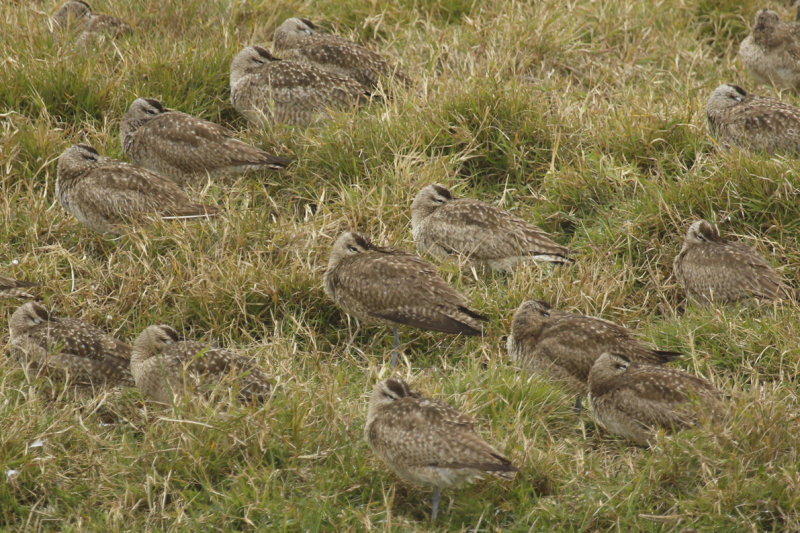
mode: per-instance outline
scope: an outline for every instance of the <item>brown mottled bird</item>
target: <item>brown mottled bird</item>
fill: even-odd
[[[795,154],[800,152],[800,109],[775,99],[749,95],[740,87],[726,83],[715,89],[706,104],[706,115],[710,133],[721,145],[730,146],[769,153]]]
[[[171,179],[182,185],[203,183],[210,177],[237,174],[253,169],[281,170],[288,165],[289,160],[271,154],[233,138],[233,132],[217,124],[177,111],[165,108],[158,100],[151,98],[138,98],[133,102],[120,123],[120,136],[125,153],[137,164]]]
[[[704,417],[717,417],[720,413],[722,395],[707,381],[676,369],[633,362],[622,355],[606,352],[597,359],[589,375],[589,403],[595,418],[612,433],[618,434],[645,447],[651,442],[658,428],[672,432],[691,427]]]
[[[336,241],[331,252],[327,270],[324,276],[324,289],[327,295],[349,314],[365,320],[393,326],[395,339],[392,366],[396,364],[397,354],[396,349],[399,343],[397,325],[405,325],[452,334],[482,335],[482,322],[487,318],[468,308],[466,298],[441,279],[432,265],[416,256],[399,250],[374,246],[364,235],[353,232],[345,232]]]
[[[310,20],[298,18],[289,18],[278,27],[274,34],[273,42],[276,52],[284,58],[311,63],[326,70],[352,78],[370,89],[376,88],[381,80],[384,84],[393,78],[407,86],[411,84],[410,79],[401,71],[395,68],[381,55],[340,36],[321,33]]]
[[[389,379],[375,384],[370,400],[365,429],[365,438],[370,448],[396,474],[407,481],[434,486],[431,520],[436,518],[442,489],[460,486],[488,473],[505,479],[512,479],[518,470],[511,462],[481,438],[475,430],[473,420],[442,401],[424,397],[411,391],[407,383],[398,379]]]
[[[749,71],[757,83],[772,85],[784,89],[791,89],[800,87],[800,25],[796,22],[782,22],[776,12],[768,9],[762,9],[757,12],[751,34],[742,41],[739,50],[739,56],[743,64]]]
[[[257,124],[278,122],[299,125],[306,125],[318,119],[327,117],[330,108],[347,109],[370,100],[369,89],[351,78],[328,71],[311,64],[278,59],[261,46],[247,46],[232,61],[230,77],[231,103],[246,119]]]
[[[214,347],[198,341],[182,340],[176,330],[166,325],[153,325],[142,331],[133,344],[131,371],[137,387],[148,397],[160,403],[171,404],[175,395],[191,394],[202,388],[214,387],[228,377],[238,385],[239,399],[244,402],[265,400],[270,395],[272,388],[269,378],[255,363],[231,350]]]
[[[422,188],[413,201],[411,208],[412,234],[418,250],[442,258],[453,255],[460,255],[482,270],[489,269],[510,273],[516,265],[529,261],[564,263],[572,261],[566,257],[570,252],[567,248],[552,241],[542,229],[488,203],[466,198],[454,198],[445,187],[435,184]]]
[[[30,301],[15,310],[9,322],[12,352],[23,359],[32,363],[68,374],[79,382],[132,385],[133,381],[130,371],[131,347],[124,343],[106,334],[96,327],[77,319],[54,317],[42,304]]]
[[[590,370],[601,353],[609,351],[620,354],[635,362],[654,364],[663,364],[678,356],[679,352],[657,350],[632,336],[631,332],[624,327],[596,317],[555,311],[545,301],[531,300],[522,303],[515,313],[507,343],[507,349],[511,359],[524,365],[528,370],[562,382],[577,394],[576,409],[580,409],[580,398],[588,393],[587,382]]]
[[[219,209],[214,206],[197,204],[191,201],[183,190],[174,182],[148,170],[110,158],[100,156],[92,146],[79,144],[64,151],[58,159],[57,172],[56,195],[63,208],[91,229],[99,233],[119,233],[121,225],[149,216],[184,218],[204,217],[218,213]]]
[[[0,275],[0,298],[33,298],[34,296],[25,290],[28,288],[37,286],[37,283],[22,281],[17,280]]]
[[[728,303],[748,298],[770,301],[791,298],[791,291],[783,282],[780,276],[764,258],[755,251],[743,244],[722,239],[716,227],[703,219],[693,223],[687,231],[681,250],[672,263],[676,278],[694,300],[700,303]]]
[[[104,36],[108,36],[113,38],[131,33],[132,29],[130,25],[118,18],[104,14],[95,14],[88,3],[82,0],[69,0],[60,7],[53,15],[53,20],[60,31],[73,31],[78,44],[85,44]]]

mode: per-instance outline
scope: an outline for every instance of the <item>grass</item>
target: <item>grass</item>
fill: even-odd
[[[703,216],[759,250],[797,287],[800,258],[797,160],[716,150],[704,125],[704,102],[713,87],[730,80],[761,94],[775,94],[770,87],[754,87],[734,57],[759,5],[756,1],[538,2],[406,1],[383,5],[376,2],[224,0],[153,3],[140,0],[93,1],[96,11],[118,14],[136,27],[134,35],[86,52],[57,41],[46,30],[53,2],[2,2],[0,93],[0,267],[4,274],[41,282],[44,301],[59,314],[90,320],[123,339],[132,339],[147,325],[167,322],[189,336],[235,346],[278,378],[281,392],[263,407],[199,402],[161,409],[131,389],[85,391],[23,369],[11,357],[0,358],[0,530],[228,530],[575,531],[800,531],[800,465],[798,389],[800,319],[794,306],[703,309],[688,305],[670,270],[688,223]],[[462,195],[497,203],[553,233],[556,239],[579,252],[571,268],[532,268],[476,281],[451,264],[440,264],[440,272],[491,318],[487,337],[466,339],[408,330],[399,373],[417,390],[448,401],[477,419],[480,432],[522,468],[512,484],[486,478],[467,489],[445,492],[438,523],[428,524],[430,489],[402,483],[371,454],[362,438],[368,391],[387,371],[391,340],[386,328],[363,326],[350,344],[356,326],[326,298],[320,285],[329,248],[340,231],[357,228],[382,243],[412,250],[408,207],[417,189],[438,181]],[[250,175],[231,185],[211,184],[191,196],[224,206],[224,216],[205,222],[166,221],[111,241],[95,235],[62,210],[54,198],[55,160],[66,147],[85,140],[109,156],[122,157],[116,122],[136,96],[160,97],[167,105],[223,123],[249,142],[297,159],[287,173]],[[725,424],[661,438],[652,449],[636,448],[571,412],[568,392],[512,366],[505,353],[504,340],[515,307],[528,298],[545,298],[560,308],[601,315],[634,328],[642,338],[686,354],[674,365],[707,377],[732,396]],[[268,43],[274,27],[296,13],[388,54],[418,82],[413,92],[309,128],[250,126],[231,108],[227,85],[229,61],[246,42]],[[5,301],[0,312],[8,318],[17,302]]]

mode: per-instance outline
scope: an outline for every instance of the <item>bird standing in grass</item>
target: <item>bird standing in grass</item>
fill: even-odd
[[[94,148],[85,144],[79,144],[65,150],[58,159],[57,170],[56,195],[62,207],[95,232],[109,234],[118,234],[122,225],[149,216],[184,218],[204,217],[218,213],[219,209],[213,206],[194,203],[176,183],[150,171],[124,162],[100,156]]]
[[[37,283],[22,281],[0,275],[0,298],[33,298],[34,296],[27,291],[27,289],[38,285]]]
[[[395,343],[392,358],[392,367],[396,364],[399,341],[397,325],[405,325],[452,334],[482,335],[482,322],[488,319],[467,307],[467,299],[439,277],[433,265],[414,255],[394,249],[374,246],[364,235],[352,232],[344,232],[336,241],[331,252],[327,270],[324,276],[324,289],[327,295],[349,314],[365,320],[393,326]]]
[[[706,115],[710,133],[722,146],[730,146],[768,153],[797,154],[800,150],[800,109],[772,98],[754,96],[747,93],[740,87],[728,83],[718,87],[713,91],[706,105]]]
[[[296,125],[306,125],[318,119],[327,117],[330,109],[347,109],[370,100],[369,89],[352,78],[331,72],[309,63],[278,59],[261,46],[247,46],[232,60],[230,77],[231,103],[245,118],[256,124],[273,123],[286,123]]]
[[[407,383],[398,379],[389,379],[375,384],[370,400],[365,428],[365,438],[371,450],[398,476],[410,482],[433,485],[434,489],[432,504],[431,521],[436,520],[442,488],[459,487],[487,473],[505,479],[512,479],[518,470],[511,462],[480,437],[475,430],[473,420],[442,401],[424,397],[411,391]]]
[[[124,343],[106,334],[96,327],[81,320],[55,317],[42,305],[36,302],[27,302],[14,311],[9,323],[12,352],[23,360],[68,374],[79,382],[88,382],[93,384],[132,385],[133,380],[130,370],[131,347]]]
[[[205,183],[211,177],[236,174],[255,169],[281,170],[288,165],[289,160],[271,154],[233,138],[233,133],[220,125],[177,111],[166,109],[158,100],[150,98],[138,98],[133,102],[120,122],[120,136],[124,152],[137,164],[171,179],[182,185],[193,185]]]
[[[748,298],[769,301],[791,298],[792,292],[784,283],[780,276],[760,254],[742,243],[728,241],[720,237],[718,228],[703,219],[693,223],[688,229],[680,251],[673,261],[673,269],[677,279],[691,298],[700,303],[728,303]]]
[[[552,241],[543,230],[528,222],[490,204],[468,198],[454,198],[445,187],[435,184],[422,188],[412,202],[411,213],[412,234],[418,250],[442,258],[455,255],[461,256],[482,270],[490,269],[511,274],[516,265],[529,261],[540,261],[560,264],[570,262],[567,256],[570,252],[567,248]]]
[[[678,356],[679,352],[657,350],[632,336],[630,331],[624,327],[596,317],[555,311],[545,301],[530,300],[522,303],[515,313],[507,343],[507,349],[511,359],[523,365],[530,371],[561,382],[577,395],[575,407],[581,409],[580,398],[588,394],[588,376],[599,355],[609,351],[620,354],[637,363],[663,364]]]
[[[275,51],[284,58],[309,63],[330,71],[355,79],[365,87],[375,89],[381,82],[385,84],[394,79],[407,86],[411,84],[410,79],[400,70],[394,67],[381,55],[342,37],[319,32],[317,27],[310,20],[298,18],[289,18],[275,30],[273,40]]]
[[[680,370],[634,362],[619,354],[605,352],[597,359],[589,375],[589,403],[594,417],[611,432],[622,436],[642,446],[648,446],[658,430],[662,429],[669,433],[693,426],[705,417],[713,418],[719,414],[721,405],[721,395],[709,382]]]
[[[176,396],[191,395],[201,389],[216,386],[227,376],[238,385],[238,398],[244,402],[265,400],[270,396],[272,385],[267,375],[250,360],[231,350],[211,346],[201,342],[181,339],[176,330],[166,325],[153,325],[142,331],[133,344],[131,371],[136,385],[145,396],[161,403],[171,404]]]
[[[784,89],[795,89],[800,87],[800,22],[782,22],[776,12],[768,9],[762,9],[757,12],[752,33],[740,43],[739,54],[742,63],[748,70],[757,83],[771,85]]]

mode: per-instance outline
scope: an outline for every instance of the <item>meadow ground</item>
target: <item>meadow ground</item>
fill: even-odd
[[[235,0],[93,0],[94,9],[123,17],[135,27],[135,35],[85,51],[57,41],[46,31],[54,1],[0,2],[0,267],[4,274],[42,282],[38,292],[57,313],[91,320],[126,341],[151,323],[169,323],[188,336],[238,347],[277,377],[281,391],[264,406],[231,406],[202,401],[166,409],[145,401],[135,389],[78,390],[24,369],[4,351],[0,361],[0,528],[11,530],[264,530],[677,531],[800,531],[800,413],[798,391],[800,317],[796,306],[732,306],[715,310],[688,306],[670,271],[688,223],[703,216],[766,255],[794,286],[800,285],[800,183],[796,159],[717,151],[705,130],[704,103],[714,86],[733,81],[759,94],[776,95],[771,87],[755,87],[734,56],[761,4],[754,0],[507,1]],[[487,478],[466,489],[444,492],[438,523],[428,524],[431,490],[399,481],[369,450],[362,437],[368,391],[386,375],[392,339],[387,328],[364,326],[350,343],[356,326],[324,295],[321,284],[329,248],[340,231],[357,228],[381,244],[412,250],[409,205],[418,188],[440,181],[458,194],[494,202],[539,225],[578,253],[570,268],[531,267],[477,281],[449,262],[439,271],[491,319],[485,338],[458,338],[411,330],[402,332],[404,356],[397,371],[415,389],[447,401],[477,419],[481,434],[522,468],[512,483]],[[54,199],[55,159],[66,147],[83,140],[109,156],[122,157],[116,124],[132,100],[140,96],[158,97],[168,106],[225,124],[247,141],[296,159],[287,173],[256,173],[229,185],[212,183],[191,195],[224,206],[224,216],[205,222],[166,221],[112,240],[96,236],[65,212]],[[651,450],[634,447],[573,413],[566,389],[522,372],[507,359],[504,343],[514,309],[528,298],[546,299],[561,309],[594,314],[625,324],[660,347],[685,353],[673,365],[704,376],[731,395],[729,416],[722,425],[661,438]],[[418,83],[412,92],[310,128],[250,126],[229,105],[229,61],[245,43],[269,44],[274,27],[293,14],[303,16],[392,56]],[[19,302],[4,301],[0,313],[7,318]],[[772,1],[784,18],[793,18],[791,7]],[[800,96],[785,92],[781,98],[798,105]]]

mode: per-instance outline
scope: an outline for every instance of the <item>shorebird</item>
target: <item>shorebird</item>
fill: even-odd
[[[24,304],[15,310],[9,322],[12,352],[17,356],[34,364],[64,372],[81,382],[133,385],[133,380],[130,371],[131,347],[124,343],[106,334],[96,327],[81,320],[55,317],[42,304],[32,301]]]
[[[76,43],[85,44],[92,40],[102,36],[109,36],[113,38],[131,33],[132,29],[130,25],[118,18],[109,15],[94,13],[90,5],[82,0],[69,0],[54,13],[53,20],[60,31],[71,30],[76,36]]]
[[[397,325],[405,325],[452,334],[482,335],[482,322],[488,319],[467,307],[467,299],[439,277],[433,265],[412,254],[390,248],[377,247],[364,236],[354,232],[345,232],[336,241],[331,252],[327,270],[324,276],[324,289],[327,295],[347,313],[367,321],[394,326],[394,347],[392,357],[392,367],[396,364],[399,341]]]
[[[528,261],[542,261],[562,264],[572,261],[566,257],[570,252],[567,248],[552,241],[542,229],[488,203],[466,198],[454,198],[445,187],[435,184],[422,188],[413,201],[411,208],[412,236],[419,252],[427,252],[441,259],[456,254],[462,256],[482,270],[488,268],[510,274],[516,265]]]
[[[460,486],[488,473],[506,479],[512,479],[518,470],[511,462],[480,437],[475,430],[473,420],[442,401],[425,397],[411,391],[407,383],[398,379],[389,379],[375,384],[370,400],[365,429],[365,438],[371,450],[394,472],[403,479],[415,483],[434,485],[431,519],[435,521],[441,496],[441,489]]]
[[[727,241],[721,238],[717,228],[705,220],[700,220],[693,223],[687,231],[681,250],[672,263],[676,278],[685,289],[689,296],[699,303],[727,303],[748,298],[770,301],[790,298],[792,291],[785,285],[780,276],[762,256],[752,249],[741,243]]]
[[[327,116],[328,111],[333,108],[346,109],[371,100],[368,88],[351,78],[330,72],[311,64],[278,59],[261,46],[247,46],[232,61],[230,77],[231,103],[246,119],[257,124],[280,122],[298,125],[304,125]]]
[[[545,301],[531,300],[522,303],[515,313],[507,343],[507,350],[511,359],[523,365],[530,371],[561,382],[577,395],[575,409],[581,410],[580,398],[588,393],[587,381],[591,369],[599,355],[609,351],[619,354],[636,363],[663,364],[675,358],[680,352],[656,350],[647,344],[633,337],[630,331],[624,327],[596,317],[555,311]]]
[[[0,298],[33,298],[34,296],[25,290],[28,288],[37,286],[37,283],[21,281],[5,277],[0,274]]]
[[[283,22],[274,32],[273,43],[276,52],[284,58],[311,63],[322,68],[354,79],[366,87],[374,90],[382,80],[383,84],[393,78],[407,86],[411,84],[410,79],[401,71],[395,68],[381,55],[340,36],[321,33],[310,20],[292,17]]]
[[[133,344],[131,371],[137,387],[148,397],[160,403],[171,404],[175,395],[190,394],[204,385],[213,386],[230,377],[238,384],[239,400],[244,401],[263,400],[270,396],[272,385],[266,374],[251,361],[231,350],[214,347],[198,341],[182,340],[176,330],[166,325],[153,325],[142,331]]]
[[[691,427],[705,416],[717,417],[721,406],[721,395],[709,382],[676,369],[633,362],[622,355],[606,352],[597,359],[589,375],[589,403],[595,418],[612,433],[618,434],[643,446],[648,446],[658,429],[672,432]]]
[[[739,57],[757,83],[772,85],[782,89],[792,89],[800,87],[800,25],[796,22],[782,22],[776,12],[768,9],[762,9],[757,12],[754,25],[751,34],[742,41],[739,50]]]
[[[706,115],[710,133],[721,145],[731,146],[769,153],[795,154],[800,152],[800,109],[775,99],[750,95],[740,87],[728,83],[715,88],[706,105]]]
[[[239,174],[251,169],[281,170],[288,165],[289,160],[271,154],[233,138],[233,132],[217,124],[177,111],[165,108],[158,100],[151,98],[138,98],[133,102],[120,123],[120,137],[124,151],[136,164],[169,178],[182,185],[204,183],[208,178],[224,175]]]
[[[65,150],[58,159],[57,172],[56,195],[63,208],[96,233],[118,233],[122,224],[147,216],[187,218],[204,217],[218,213],[219,209],[214,206],[193,203],[179,186],[172,181],[145,169],[109,158],[100,156],[94,148],[85,144],[79,144]]]

